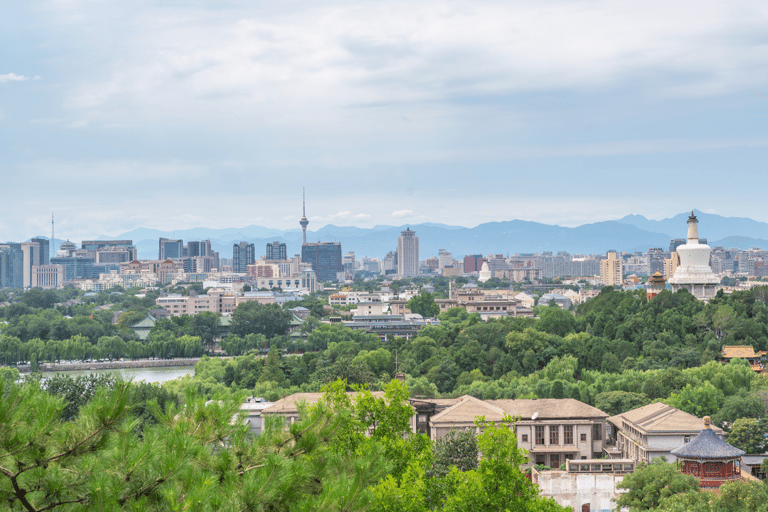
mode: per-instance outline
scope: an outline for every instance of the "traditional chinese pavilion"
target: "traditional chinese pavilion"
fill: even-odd
[[[746,452],[730,445],[715,434],[710,425],[710,417],[704,416],[705,428],[690,442],[669,452],[677,457],[677,466],[683,474],[689,474],[699,479],[701,488],[718,488],[723,484],[727,482],[741,479],[740,460]]]
[[[647,290],[647,300],[650,300],[660,293],[665,287],[666,280],[664,276],[657,270],[648,280],[649,287]]]

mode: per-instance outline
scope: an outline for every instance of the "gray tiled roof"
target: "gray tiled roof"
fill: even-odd
[[[688,443],[669,452],[678,458],[709,459],[737,458],[745,455],[745,451],[736,448],[722,440],[711,428],[704,428],[695,438]]]

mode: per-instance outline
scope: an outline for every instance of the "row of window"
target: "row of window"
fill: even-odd
[[[562,425],[563,437],[562,444],[567,445],[574,445],[574,434],[573,425]],[[534,445],[545,445],[545,425],[536,425],[534,428]],[[549,445],[560,445],[560,426],[552,425],[549,428]],[[602,437],[599,423],[593,426],[593,438],[599,441]],[[587,433],[580,433],[580,442],[587,442]],[[528,442],[528,434],[522,434],[522,442]]]

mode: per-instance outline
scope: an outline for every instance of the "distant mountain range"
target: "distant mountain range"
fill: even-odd
[[[650,247],[668,248],[670,238],[686,238],[688,213],[682,213],[671,218],[660,220],[650,220],[640,215],[630,215],[617,220],[593,223],[571,228],[519,220],[484,223],[472,228],[432,223],[396,226],[375,226],[371,228],[344,227],[327,225],[315,231],[307,230],[308,241],[341,242],[343,254],[353,250],[358,259],[365,256],[379,258],[396,249],[398,235],[409,226],[419,238],[421,259],[437,255],[440,248],[451,252],[455,258],[472,254],[505,254],[567,251],[572,254],[603,254],[609,250],[645,252]],[[140,228],[114,236],[101,236],[96,239],[132,239],[142,259],[153,259],[158,257],[158,238],[163,237],[187,241],[211,239],[212,247],[224,258],[232,258],[232,245],[244,241],[255,244],[257,256],[265,253],[265,245],[275,240],[286,243],[289,256],[301,252],[301,228],[283,230],[258,226],[249,227],[220,229],[198,228],[170,231]],[[699,221],[699,233],[711,247],[720,246],[744,249],[755,246],[768,249],[768,224],[747,218],[726,217],[695,211]],[[56,240],[56,248],[62,241]]]

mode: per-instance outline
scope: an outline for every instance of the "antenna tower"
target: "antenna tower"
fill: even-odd
[[[55,244],[54,237],[54,213],[52,213],[52,233],[49,250],[49,256],[53,257],[55,255],[54,248]]]

